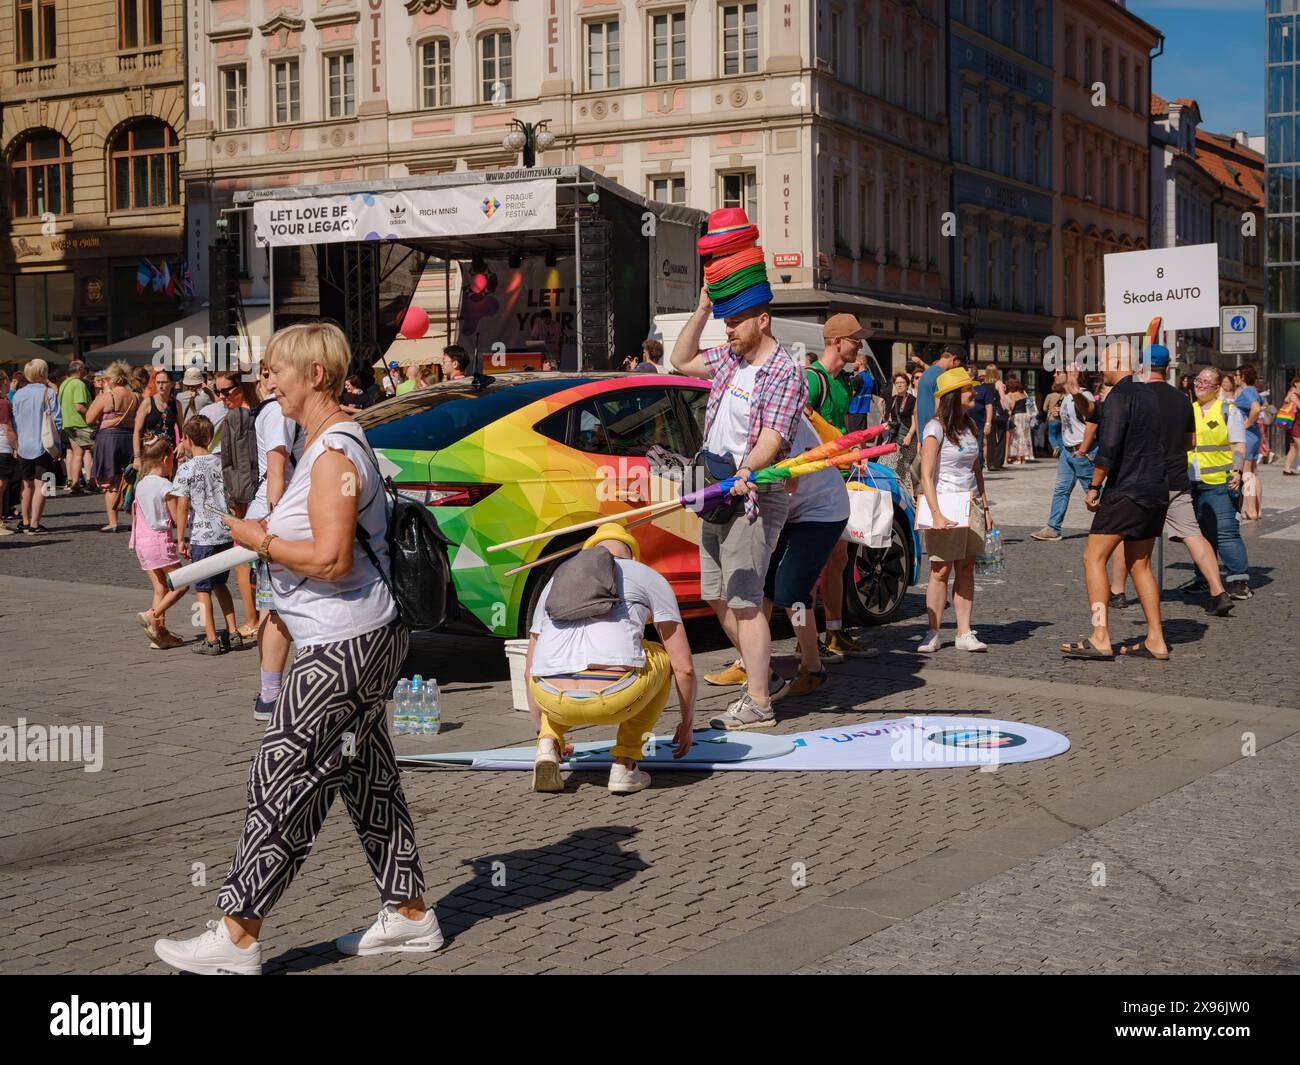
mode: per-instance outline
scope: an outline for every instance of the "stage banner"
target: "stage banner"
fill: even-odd
[[[433,189],[258,201],[254,205],[254,234],[259,246],[279,247],[341,242],[456,237],[555,229],[556,221],[556,183],[553,179],[510,183],[489,183]]]
[[[460,276],[466,280],[461,290],[457,323],[457,341],[472,354],[483,356],[484,371],[493,372],[492,355],[529,349],[539,352],[532,369],[539,369],[542,353],[556,359],[575,350],[577,294],[573,257],[565,256],[554,266],[547,266],[542,257],[530,255],[516,268],[509,267],[508,260],[489,259],[485,261],[484,283],[478,282],[471,262],[459,262]],[[498,370],[508,368],[505,360],[499,360]],[[549,320],[542,314],[550,311]]]
[[[900,719],[860,723],[786,735],[762,735],[703,730],[695,733],[694,745],[686,760],[673,761],[670,736],[656,736],[648,748],[646,761],[682,770],[733,771],[848,771],[910,769],[981,768],[1053,757],[1069,750],[1070,740],[1057,732],[1033,725],[969,716],[917,716]],[[479,770],[531,770],[535,747],[408,756],[397,759],[404,766],[460,764]],[[609,765],[611,741],[578,745],[575,756],[562,765],[567,769],[597,768]]]

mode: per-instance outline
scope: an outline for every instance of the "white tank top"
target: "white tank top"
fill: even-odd
[[[276,563],[270,567],[275,606],[297,647],[303,647],[349,640],[382,627],[397,617],[396,606],[384,583],[359,542],[354,542],[353,568],[339,582],[301,576]],[[304,452],[278,505],[267,520],[267,530],[288,541],[312,540],[308,502],[314,464],[327,447],[342,453],[356,467],[359,521],[368,534],[370,546],[387,573],[389,564],[386,540],[387,503],[374,457],[360,427],[350,421],[333,425]]]

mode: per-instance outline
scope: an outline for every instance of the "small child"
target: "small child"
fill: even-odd
[[[165,579],[166,574],[181,564],[172,537],[174,500],[170,504],[167,498],[172,489],[170,478],[173,466],[173,445],[166,437],[152,436],[142,444],[140,468],[132,509],[132,524],[129,544],[135,551],[142,567],[149,575],[153,595],[151,608],[136,615],[149,637],[151,646],[156,649],[167,649],[184,644],[184,639],[166,630],[165,611],[185,595],[187,588],[169,591]]]
[[[227,510],[220,457],[209,452],[214,434],[212,422],[204,415],[193,415],[185,422],[183,447],[189,458],[177,472],[169,496],[176,501],[176,534],[178,555],[196,562],[233,546],[227,524],[206,507]],[[202,615],[206,638],[192,649],[198,654],[219,655],[244,646],[237,629],[232,596],[227,585],[229,575],[227,571],[193,584]],[[214,594],[226,626],[217,631],[212,601]]]

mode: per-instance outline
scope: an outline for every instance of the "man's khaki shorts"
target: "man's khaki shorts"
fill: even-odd
[[[76,427],[65,430],[70,444],[80,447],[85,448],[93,447],[95,433],[95,429],[90,427]]]
[[[700,575],[701,597],[706,601],[725,600],[727,606],[734,609],[761,607],[764,596],[764,584],[769,564],[790,507],[790,495],[782,487],[775,491],[760,494],[758,498],[758,517],[751,523],[742,509],[726,526],[701,522],[700,557]]]
[[[1171,493],[1164,526],[1164,533],[1172,542],[1180,542],[1186,539],[1203,535],[1196,518],[1190,489]]]

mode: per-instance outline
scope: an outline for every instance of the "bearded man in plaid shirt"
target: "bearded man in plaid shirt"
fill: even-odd
[[[674,345],[671,360],[676,372],[710,380],[711,390],[707,408],[704,447],[706,462],[731,461],[740,477],[732,491],[743,500],[743,508],[725,524],[702,523],[700,550],[701,594],[717,614],[727,636],[740,651],[742,666],[734,666],[717,683],[746,683],[746,690],[725,712],[709,720],[712,728],[770,728],[775,722],[771,701],[787,686],[770,668],[771,639],[769,624],[763,610],[765,575],[790,506],[784,484],[759,489],[744,480],[749,474],[787,457],[807,400],[806,374],[772,334],[770,304],[755,306],[723,319],[728,343],[700,352],[699,341],[713,306],[705,286],[698,306]]]

